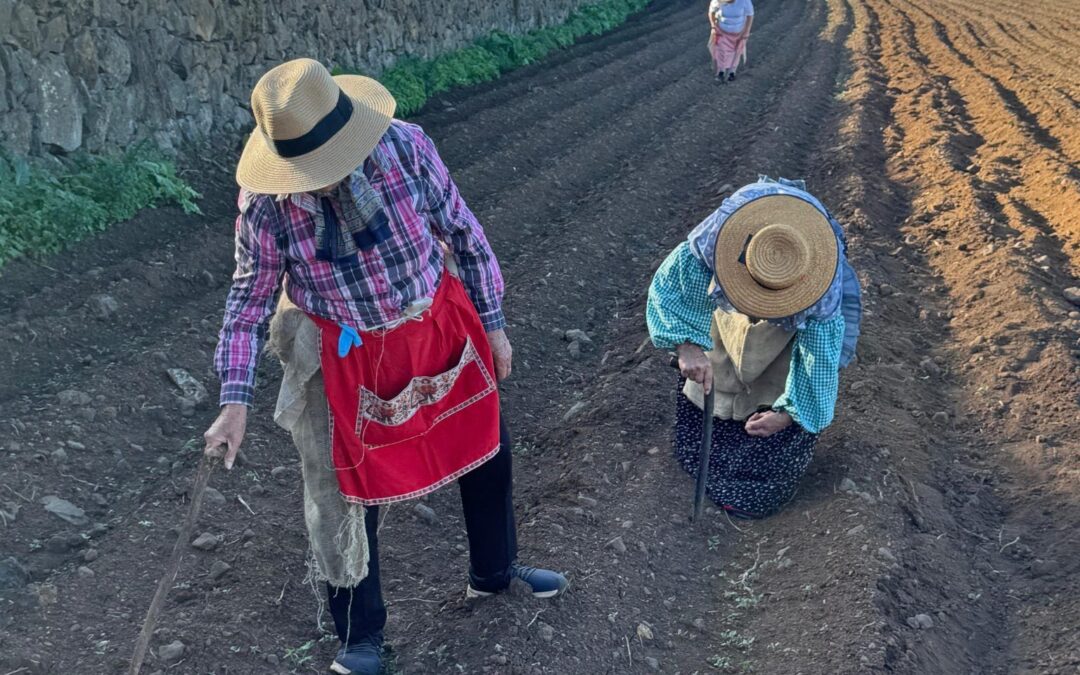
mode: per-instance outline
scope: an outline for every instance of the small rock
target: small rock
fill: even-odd
[[[271,471],[271,477],[276,478],[274,479],[282,480],[286,478],[285,474],[288,472],[288,468],[284,466],[276,466]]]
[[[1076,305],[1080,306],[1080,287],[1072,287],[1064,289],[1064,295],[1067,300]]]
[[[3,520],[10,524],[16,520],[19,512],[22,508],[22,504],[12,501],[8,501],[0,505],[0,514]]]
[[[645,657],[644,661],[649,669],[656,671],[660,671],[660,663],[656,658],[652,657]]]
[[[617,537],[608,543],[608,547],[613,549],[618,553],[625,553],[627,550],[627,548],[621,536]]]
[[[93,548],[88,548],[83,552],[82,556],[83,562],[92,562],[98,559],[100,554],[98,550]]]
[[[81,566],[77,569],[77,573],[80,578],[86,579],[93,578],[95,575],[94,571],[90,568],[85,566]]]
[[[170,378],[174,383],[183,393],[183,397],[199,405],[208,400],[208,393],[204,385],[196,379],[185,370],[177,368],[168,368],[167,372]]]
[[[918,629],[929,629],[933,627],[934,623],[931,617],[926,614],[919,614],[909,617],[906,621],[911,628]]]
[[[221,560],[217,560],[212,565],[209,572],[210,579],[215,581],[221,578],[231,570],[231,565]]]
[[[85,541],[79,535],[70,533],[59,533],[49,537],[45,542],[45,549],[54,553],[64,553],[70,550],[80,547]]]
[[[651,640],[655,637],[651,628],[651,627],[644,623],[639,623],[636,630],[637,637],[642,640]]]
[[[572,406],[565,414],[563,417],[563,422],[569,421],[576,417],[587,408],[587,403],[583,401],[579,401]]]
[[[50,455],[54,464],[65,464],[68,460],[68,454],[63,448],[59,448],[54,450]]]
[[[648,449],[647,454],[651,456],[654,456],[660,453],[661,451],[659,447],[654,446]]]
[[[246,541],[253,539],[256,535],[255,531],[249,528],[242,533],[242,538]]]
[[[880,294],[885,297],[892,296],[896,294],[896,289],[889,284],[883,283],[879,287]]]
[[[9,557],[0,561],[0,589],[13,589],[25,587],[29,580],[29,575],[26,569],[22,566],[18,560],[13,557]]]
[[[849,478],[845,478],[841,481],[839,489],[844,492],[852,493],[858,491],[858,488],[855,482]]]
[[[83,443],[71,440],[66,442],[67,447],[73,450],[80,451],[85,451],[86,447]]]
[[[576,360],[581,358],[582,354],[580,343],[576,342],[573,342],[568,345],[568,351],[571,357]]]
[[[414,507],[414,511],[419,518],[430,525],[436,525],[438,522],[438,518],[434,510],[425,504],[418,502]]]
[[[226,503],[226,498],[220,491],[212,487],[205,487],[204,497],[207,502],[219,505]]]
[[[213,534],[208,532],[204,532],[197,537],[191,544],[194,548],[205,551],[210,551],[215,549],[220,543],[220,538]]]
[[[574,343],[578,343],[584,346],[591,346],[593,343],[591,339],[584,331],[577,329],[567,330],[564,336],[565,340]]]
[[[60,404],[68,406],[84,406],[92,403],[92,398],[84,392],[76,390],[66,390],[60,392],[57,396]]]
[[[851,528],[845,533],[849,536],[857,535],[866,530],[865,525],[858,525]]]
[[[939,376],[942,372],[940,367],[933,359],[927,358],[920,362],[920,367],[923,371],[932,376]]]
[[[932,419],[934,423],[941,425],[945,425],[949,423],[949,414],[943,411],[938,411],[933,414]]]
[[[120,308],[119,304],[112,296],[104,294],[90,296],[88,304],[90,310],[93,316],[100,320],[106,320],[112,317]]]
[[[1045,445],[1049,444],[1050,440],[1048,436],[1042,435],[1036,435],[1035,442],[1040,445]]]
[[[594,498],[579,494],[577,498],[580,503],[584,505],[592,508],[598,506],[598,501]]]
[[[163,646],[158,649],[158,657],[163,663],[170,664],[179,661],[183,656],[187,646],[179,640],[176,640],[171,643]]]
[[[85,511],[81,508],[68,501],[53,495],[42,498],[41,502],[44,506],[45,510],[70,523],[76,525],[85,525],[88,521],[85,515]]]
[[[555,633],[553,627],[543,622],[539,622],[537,631],[540,638],[547,642],[551,642],[554,638]]]

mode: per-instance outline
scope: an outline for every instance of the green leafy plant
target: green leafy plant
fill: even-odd
[[[651,0],[601,0],[596,3],[581,7],[569,15],[565,22],[559,25],[536,29],[520,35],[496,31],[478,40],[474,44],[429,60],[403,59],[377,77],[394,96],[398,103],[397,114],[403,117],[417,112],[431,96],[455,87],[466,86],[493,80],[503,73],[538,61],[555,50],[569,46],[582,37],[602,34],[622,24],[632,14],[644,8]],[[333,69],[333,74],[362,74],[357,70],[339,66]]]
[[[142,208],[168,203],[179,204],[187,213],[200,213],[196,201],[201,196],[178,177],[174,166],[143,145],[122,154],[111,156],[79,155],[55,167],[31,166],[26,159],[0,154],[0,265],[19,256],[57,252],[114,223],[129,219]]]

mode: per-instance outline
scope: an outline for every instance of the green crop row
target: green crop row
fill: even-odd
[[[55,167],[33,166],[23,159],[0,154],[0,265],[22,255],[58,252],[90,234],[101,231],[111,224],[129,219],[144,207],[167,203],[179,204],[187,213],[199,213],[196,201],[200,195],[177,176],[173,165],[145,147],[140,147],[122,154],[111,156],[76,156]]]
[[[519,36],[496,31],[466,47],[429,60],[403,59],[376,78],[396,97],[398,116],[407,116],[419,110],[431,96],[455,87],[477,84],[495,79],[502,73],[538,61],[553,51],[570,45],[584,36],[602,34],[622,24],[632,14],[644,8],[651,0],[603,0],[576,9],[562,24],[533,30]],[[363,74],[356,70],[338,66],[333,74]]]
[[[198,194],[177,175],[174,165],[143,146],[122,154],[107,156],[77,155],[53,166],[29,164],[25,159],[0,154],[0,265],[22,255],[55,253],[114,223],[130,219],[142,208],[168,203],[178,204],[188,213],[198,213]],[[398,101],[398,115],[405,116],[418,111],[431,96],[450,89],[496,79],[501,73],[538,61],[555,50],[569,46],[584,36],[602,34],[625,22],[630,15],[644,8],[651,0],[604,0],[578,8],[560,25],[537,29],[518,36],[496,31],[469,46],[429,60],[403,59],[378,77]],[[357,72],[342,68],[334,68],[335,74]]]

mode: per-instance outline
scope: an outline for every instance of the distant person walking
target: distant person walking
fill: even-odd
[[[709,21],[712,29],[709,41],[709,50],[712,57],[716,79],[722,83],[735,80],[740,57],[745,61],[746,47],[753,21],[754,11],[752,0],[711,0],[708,12]]]

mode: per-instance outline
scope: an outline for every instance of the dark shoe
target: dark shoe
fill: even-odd
[[[515,578],[527,583],[532,590],[533,596],[539,598],[551,598],[560,595],[568,586],[568,581],[563,575],[553,571],[515,564],[511,568],[511,578]],[[481,591],[473,588],[471,584],[467,587],[467,598],[473,599],[485,597],[495,594],[491,592]]]
[[[380,632],[347,646],[342,646],[330,668],[331,672],[340,675],[379,675],[382,667],[383,636]]]
[[[730,73],[728,77],[728,82],[733,81],[736,79],[736,75],[733,71],[732,73]]]

